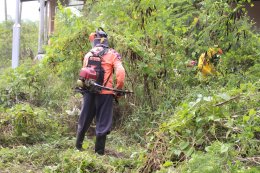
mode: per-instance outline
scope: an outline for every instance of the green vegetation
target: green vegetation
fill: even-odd
[[[37,51],[38,33],[38,27],[37,23],[28,21],[24,21],[22,22],[21,33],[21,38],[20,43],[21,41],[20,50],[20,57],[22,61],[28,58],[34,59],[34,55],[35,56]],[[1,34],[0,41],[0,50],[1,54],[0,59],[1,62],[0,69],[11,66],[12,50],[12,42],[13,22],[11,21],[6,21],[8,22],[4,22],[0,23],[0,36]]]
[[[31,61],[28,54],[23,58],[22,65],[15,69],[6,68],[1,69],[0,80],[0,156],[0,172],[130,172],[156,172],[160,173],[173,172],[197,172],[208,173],[235,172],[252,173],[260,171],[260,52],[260,40],[259,33],[253,29],[253,25],[246,13],[245,5],[249,0],[236,1],[232,0],[159,0],[122,0],[102,1],[87,1],[83,13],[83,17],[76,17],[69,11],[60,6],[56,21],[56,32],[50,39],[50,45],[45,47],[46,55],[42,61],[38,62]],[[74,149],[76,126],[81,104],[81,95],[73,91],[84,54],[91,48],[87,36],[98,26],[104,27],[109,36],[109,44],[122,55],[127,74],[126,88],[133,90],[134,94],[120,100],[119,105],[115,105],[114,129],[108,138],[107,155],[99,156],[93,152],[94,142],[90,134],[84,142],[84,152],[79,152]],[[200,54],[214,45],[219,45],[223,50],[222,60],[217,67],[219,75],[201,79],[196,68],[187,68],[185,64],[190,59],[197,60]],[[0,39],[9,40],[6,44],[0,44],[0,61],[6,66],[5,60],[10,59],[10,55],[5,53],[5,45],[11,51],[11,35],[6,33]],[[24,35],[25,43],[32,43],[33,35]],[[7,25],[2,23],[0,27],[2,33]],[[35,52],[36,45],[26,45]],[[36,26],[28,24],[28,31]]]

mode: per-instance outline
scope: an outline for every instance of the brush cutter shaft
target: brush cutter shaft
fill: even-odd
[[[92,84],[97,87],[99,87],[106,90],[114,91],[114,92],[127,94],[134,93],[131,91],[125,90],[121,90],[107,87],[100,85],[94,82]]]
[[[89,87],[91,84],[94,88],[95,87],[106,90],[113,91],[116,93],[123,95],[126,94],[132,94],[133,92],[134,91],[122,90],[121,90],[113,88],[103,86],[96,83],[92,80],[90,80],[88,81]],[[75,91],[82,93],[90,91],[87,89],[83,87],[85,86],[81,85],[80,86],[75,88]]]

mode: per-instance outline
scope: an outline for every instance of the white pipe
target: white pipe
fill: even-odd
[[[40,0],[40,18],[39,29],[38,44],[38,54],[42,54],[44,53],[43,51],[44,35],[44,6],[45,0]]]
[[[22,3],[24,3],[20,1],[22,0],[20,0],[19,9],[20,10],[19,13],[19,21],[20,25],[22,25],[21,22],[22,8]]]
[[[45,1],[45,6],[44,11],[45,15],[44,13],[45,17],[44,28],[44,44],[47,45],[48,41],[48,19],[47,21],[48,17],[48,9],[49,1]]]
[[[16,13],[15,22],[13,26],[13,33],[12,50],[12,68],[14,68],[18,67],[19,63],[20,40],[20,29],[21,27],[19,22],[21,17],[20,14],[20,0],[16,0]]]
[[[5,5],[4,3],[5,9],[5,21],[7,21],[7,4],[6,0],[4,0]]]

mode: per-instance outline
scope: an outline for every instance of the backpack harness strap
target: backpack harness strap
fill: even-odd
[[[108,48],[104,48],[104,49],[96,54],[92,51],[91,52],[92,54],[93,55],[88,58],[88,62],[87,67],[95,66],[95,70],[97,70],[101,73],[103,73],[103,75],[101,75],[99,81],[100,79],[99,83],[100,85],[106,86],[113,72],[111,73],[110,74],[108,78],[104,84],[104,85],[103,84],[104,76],[104,72],[105,74],[104,70],[101,65],[102,60],[103,56],[107,53],[109,49]],[[92,57],[96,57],[100,58],[99,62],[98,60],[91,59]]]

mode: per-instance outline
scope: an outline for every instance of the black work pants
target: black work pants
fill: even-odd
[[[77,141],[82,144],[86,132],[90,126],[90,125],[96,115],[96,136],[102,136],[107,134],[110,132],[112,124],[113,106],[113,95],[111,94],[103,94],[85,93],[83,96],[83,104],[79,118],[78,122],[77,137]]]

